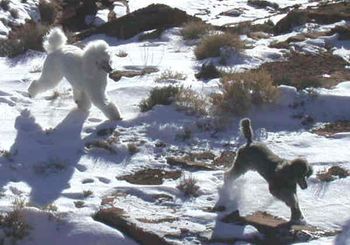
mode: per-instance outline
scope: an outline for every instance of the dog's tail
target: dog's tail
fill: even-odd
[[[246,139],[247,140],[247,144],[245,145],[249,146],[252,142],[253,135],[253,131],[251,126],[251,122],[249,118],[243,118],[240,122],[240,130],[243,135]]]
[[[43,42],[43,46],[45,50],[47,53],[51,53],[59,49],[64,45],[66,44],[67,40],[67,38],[63,31],[60,28],[56,27],[55,27],[46,35]]]

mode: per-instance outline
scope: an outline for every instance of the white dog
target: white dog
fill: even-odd
[[[108,73],[112,70],[110,64],[110,57],[107,50],[109,46],[105,41],[95,41],[88,44],[83,50],[75,46],[70,45],[66,45],[67,38],[60,28],[53,28],[44,39],[43,46],[48,54],[43,66],[42,74],[38,80],[32,82],[28,89],[29,95],[33,97],[40,93],[55,87],[64,76],[73,87],[73,96],[76,103],[80,109],[88,111],[91,106],[91,102],[103,112],[105,116],[112,120],[122,120],[118,108],[106,98],[105,91]]]

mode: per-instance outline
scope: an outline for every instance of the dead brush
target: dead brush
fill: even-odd
[[[199,195],[199,191],[200,187],[197,184],[198,181],[191,175],[185,176],[187,175],[183,175],[180,180],[176,188],[180,190],[185,196],[190,197],[198,197]]]
[[[179,110],[184,111],[188,114],[190,115],[205,116],[209,114],[210,102],[207,96],[199,93],[189,88],[184,88],[180,90],[180,91],[177,95],[175,100],[176,105]]]
[[[273,85],[273,81],[269,73],[262,70],[258,71],[249,71],[241,73],[232,73],[223,75],[220,86],[222,93],[212,95],[213,113],[215,115],[229,112],[235,115],[244,115],[249,111],[252,105],[258,105],[267,104],[275,102],[278,97],[278,89]]]
[[[4,233],[7,238],[12,240],[12,244],[17,244],[15,243],[19,240],[25,239],[24,238],[29,235],[29,232],[31,228],[27,223],[24,217],[23,213],[23,209],[24,205],[20,205],[16,204],[16,200],[13,207],[13,210],[5,213],[1,213],[0,216],[0,227],[1,229]]]
[[[169,70],[171,69],[168,69],[161,73],[161,75],[155,79],[156,84],[157,83],[164,82],[175,82],[179,80],[186,80],[187,76],[184,74],[180,72]]]
[[[222,33],[220,34],[216,34],[205,36],[201,39],[199,43],[196,47],[194,51],[194,53],[197,59],[200,60],[212,57],[219,57],[221,54],[220,50],[225,47],[226,48],[230,48],[236,52],[239,53],[244,46],[244,42],[240,39],[239,35],[228,33]]]
[[[181,87],[172,86],[170,85],[171,86],[159,87],[153,88],[150,92],[150,93],[149,97],[141,101],[139,105],[141,112],[145,112],[150,110],[156,105],[168,105],[172,103],[175,99],[177,95],[180,91]]]
[[[181,32],[182,35],[185,40],[188,40],[197,39],[208,33],[212,28],[211,26],[201,21],[192,21],[184,24],[182,29]]]

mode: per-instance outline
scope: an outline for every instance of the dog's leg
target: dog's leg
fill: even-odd
[[[89,98],[88,97],[85,92],[80,91],[76,89],[73,89],[73,96],[74,100],[77,105],[79,109],[86,111],[90,111],[89,110],[91,106],[91,103]]]
[[[28,92],[31,97],[35,97],[38,94],[46,91],[55,87],[60,81],[63,77],[63,74],[62,74],[60,69],[55,66],[56,64],[54,60],[49,56],[48,56],[44,63],[42,73],[39,79],[32,82],[28,88]]]
[[[289,188],[278,188],[278,186],[274,187],[270,186],[272,185],[270,184],[269,188],[272,195],[284,202],[289,207],[291,211],[291,215],[290,222],[292,224],[305,224],[305,220],[301,210],[299,206],[298,198],[297,197],[296,190]]]
[[[107,118],[111,120],[120,120],[122,119],[120,115],[120,113],[118,109],[113,103],[108,101],[102,93],[98,94],[95,93],[95,94],[90,95],[90,98],[93,104],[102,111]]]

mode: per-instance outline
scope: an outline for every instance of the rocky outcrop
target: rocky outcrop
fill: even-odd
[[[330,4],[326,5],[322,5],[312,8],[307,8],[303,10],[296,9],[288,13],[287,16],[282,19],[278,22],[274,28],[274,34],[281,34],[290,32],[294,27],[302,25],[308,22],[313,22],[321,24],[329,24],[337,22],[343,20],[350,20],[350,2],[341,2],[339,3]]]
[[[151,30],[156,29],[165,29],[177,26],[180,26],[189,21],[201,21],[199,18],[188,15],[185,11],[180,10],[176,8],[172,8],[166,5],[160,4],[153,4],[146,7],[138,10],[115,20],[104,24],[98,27],[89,30],[80,34],[81,37],[87,36],[93,34],[101,33],[105,34],[122,39],[127,39],[132,37],[142,32]]]

